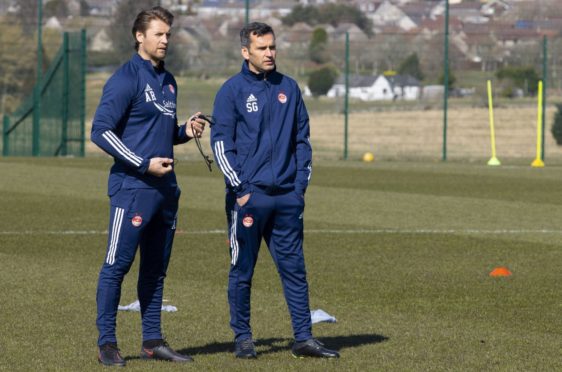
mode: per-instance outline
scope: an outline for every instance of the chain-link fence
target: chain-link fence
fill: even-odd
[[[3,147],[2,152],[4,156],[56,156],[63,155],[85,156],[85,96],[86,44],[85,31],[72,33],[64,33],[62,46],[52,60],[49,67],[39,82],[35,86],[33,92],[15,112],[10,115],[4,115],[3,122]]]
[[[397,22],[394,26],[374,27],[371,36],[354,23],[314,24],[310,22],[284,23],[281,16],[263,16],[256,10],[250,9],[250,21],[266,21],[274,27],[277,38],[277,64],[280,71],[296,79],[303,90],[310,115],[315,156],[322,159],[360,159],[364,152],[373,152],[376,159],[401,160],[419,159],[442,160],[445,152],[447,160],[479,160],[491,157],[489,113],[486,87],[488,79],[492,81],[497,157],[517,161],[532,161],[536,152],[537,106],[536,86],[546,73],[546,95],[544,156],[546,162],[562,161],[562,154],[550,132],[557,103],[562,95],[562,12],[548,11],[542,0],[533,7],[507,11],[501,16],[469,17],[462,14],[477,6],[467,1],[467,9],[456,9],[449,26],[449,94],[446,114],[444,110],[445,23],[443,15],[414,19],[416,25]],[[238,34],[244,23],[244,15],[228,16],[217,11],[215,15],[204,14],[176,15],[166,65],[176,76],[179,86],[178,117],[183,118],[196,111],[211,113],[215,92],[227,78],[238,71],[242,62]],[[73,24],[87,27],[92,72],[88,77],[87,126],[91,121],[104,83],[111,73],[133,53],[130,31],[115,34],[117,13],[106,17],[75,18]],[[21,147],[32,143],[32,124],[21,124]],[[177,149],[178,156],[197,157],[189,145]],[[125,40],[130,49],[116,53],[116,38]],[[346,65],[348,70],[349,96],[345,98]],[[98,153],[94,146],[87,146],[87,152]],[[345,34],[350,35],[347,55]],[[126,13],[131,18],[136,12],[129,9]],[[419,1],[420,6],[438,5]],[[347,148],[344,126],[347,121]],[[315,76],[321,69],[329,71]],[[52,133],[54,139],[61,133]]]

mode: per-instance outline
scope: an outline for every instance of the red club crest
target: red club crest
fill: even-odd
[[[254,222],[254,220],[252,216],[251,215],[247,215],[243,218],[242,222],[244,226],[248,228],[252,226]]]
[[[136,215],[132,218],[131,222],[134,227],[139,227],[142,223],[142,217],[138,215]]]

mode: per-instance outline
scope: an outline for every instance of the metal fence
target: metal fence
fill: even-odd
[[[35,85],[32,95],[27,98],[12,115],[3,115],[3,156],[85,156],[85,128],[86,38],[85,29],[80,32],[64,33],[62,45],[49,67],[40,80]]]

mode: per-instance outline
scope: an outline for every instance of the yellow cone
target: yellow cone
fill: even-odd
[[[500,166],[501,164],[501,163],[497,157],[494,157],[490,158],[487,164],[489,166]]]
[[[534,160],[531,165],[532,167],[536,167],[541,168],[545,166],[544,162],[539,158],[538,158]]]

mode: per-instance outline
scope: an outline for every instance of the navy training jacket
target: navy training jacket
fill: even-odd
[[[271,194],[294,191],[304,196],[311,176],[312,150],[309,140],[309,117],[297,83],[292,79],[276,71],[271,72],[266,75],[251,73],[245,60],[241,72],[235,75],[225,82],[215,97],[213,115],[214,123],[211,129],[211,144],[217,163],[224,174],[227,187],[239,197],[258,189]]]
[[[162,177],[153,176],[146,173],[151,158],[156,157],[173,158],[173,145],[187,142],[190,138],[186,135],[186,125],[178,126],[176,113],[177,91],[177,84],[172,74],[165,70],[163,63],[156,69],[152,64],[135,53],[132,58],[118,69],[105,84],[100,102],[95,114],[92,126],[91,137],[93,142],[114,158],[114,164],[111,169],[108,184],[108,194],[112,197],[120,188],[164,188],[177,186],[175,173],[171,172]]]

